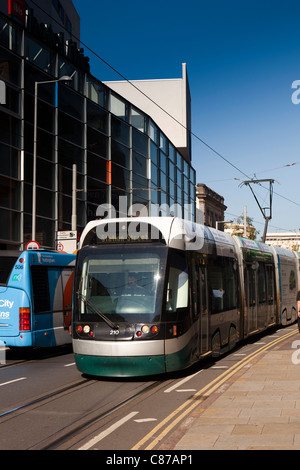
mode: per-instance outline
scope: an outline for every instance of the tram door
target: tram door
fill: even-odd
[[[209,349],[209,318],[208,311],[207,278],[207,268],[195,257],[192,261],[192,287],[193,309],[193,313],[197,328],[197,350],[199,356],[206,353]]]
[[[201,267],[199,270],[199,275],[201,295],[201,319],[200,321],[201,325],[200,329],[201,333],[200,340],[201,338],[200,345],[200,353],[203,354],[208,351],[209,347],[209,324],[208,307],[207,284],[207,268]]]
[[[246,266],[245,273],[245,283],[246,305],[246,316],[247,314],[245,325],[245,333],[246,335],[256,330],[257,330],[257,274],[256,270],[252,264]]]

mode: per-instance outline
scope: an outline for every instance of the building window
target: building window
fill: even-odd
[[[133,149],[145,156],[147,157],[148,155],[148,137],[145,135],[134,129],[132,129],[132,145]]]
[[[108,138],[104,135],[99,132],[95,131],[94,129],[88,128],[87,131],[87,147],[89,151],[106,158],[107,156],[107,152]]]
[[[131,114],[131,123],[133,127],[144,133],[146,130],[146,122],[147,124],[146,116],[142,113],[133,108],[132,107]]]
[[[6,145],[0,144],[0,156],[1,154],[0,163],[0,174],[11,177],[16,179],[20,177],[20,151],[12,148]]]
[[[130,129],[128,125],[116,118],[112,116],[111,119],[111,134],[112,138],[119,142],[129,146],[129,129]]]
[[[136,152],[133,151],[132,154],[132,167],[136,173],[137,173],[147,178],[147,162],[148,160],[141,155]]]
[[[129,149],[123,145],[113,140],[111,142],[111,161],[126,168],[129,168]]]
[[[0,112],[0,141],[15,147],[19,147],[20,145],[21,132],[20,131],[20,120],[15,118],[8,114]]]
[[[83,113],[84,101],[82,96],[74,91],[68,86],[67,86],[59,82],[58,93],[58,99],[57,101],[59,110],[64,112],[73,117],[82,120],[83,118]]]
[[[149,135],[151,139],[151,140],[157,144],[158,142],[158,130],[156,126],[151,122],[150,121],[149,128]]]
[[[160,134],[160,148],[167,156],[168,152],[168,145],[166,137],[162,134]]]
[[[73,143],[80,146],[82,145],[83,135],[83,126],[81,122],[68,116],[61,112],[59,112],[58,127],[58,133],[60,137]]]
[[[9,209],[20,210],[20,182],[4,177],[0,176],[0,206]]]
[[[16,57],[15,55],[6,50],[0,46],[0,79],[18,86],[22,85],[21,84],[21,60]]]
[[[113,114],[126,121],[128,121],[128,110],[129,108],[127,103],[123,100],[122,100],[118,97],[112,93],[111,92],[110,106],[110,110]]]
[[[87,104],[87,122],[88,126],[92,127],[98,131],[100,131],[106,134],[108,133],[108,112],[98,106],[96,106],[92,103],[88,101]]]
[[[26,35],[25,34],[25,38],[24,55],[26,60],[27,60],[45,72],[50,73],[48,74],[54,75],[54,66],[55,62],[54,58],[54,54],[51,50],[40,43],[33,40]]]
[[[92,78],[88,77],[87,76],[86,89],[86,95],[90,100],[104,108],[107,109],[108,94],[107,89],[97,82],[92,80]]]
[[[0,42],[9,49],[13,50],[16,53],[21,54],[22,36],[22,31],[17,26],[12,23],[8,23],[4,18],[0,18]],[[2,58],[2,53],[1,56]]]

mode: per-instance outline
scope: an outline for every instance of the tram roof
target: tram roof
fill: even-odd
[[[120,227],[123,224],[135,224],[139,223],[143,224],[147,224],[158,230],[162,236],[167,246],[185,250],[200,250],[206,245],[214,245],[221,250],[224,255],[231,256],[236,251],[234,242],[231,236],[225,232],[221,232],[215,229],[176,217],[131,217],[129,218],[120,218],[96,220],[89,222],[82,233],[79,244],[79,249],[83,246],[88,244],[86,241],[87,236],[91,231],[95,232],[98,227],[110,224],[119,224]]]

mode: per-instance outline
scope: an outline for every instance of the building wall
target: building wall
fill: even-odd
[[[163,128],[166,135],[169,139],[181,153],[187,161],[191,162],[191,138],[190,134],[191,126],[191,99],[186,64],[182,64],[182,78],[178,79],[146,80],[133,80],[129,82],[123,81],[103,82],[108,86],[115,91],[148,114],[159,127]],[[158,108],[155,103],[159,104]],[[147,97],[151,97],[150,101]],[[140,94],[139,90],[143,91]]]
[[[227,208],[224,204],[224,198],[203,184],[198,184],[196,190],[197,221],[205,225],[215,228],[217,228],[217,222],[224,221],[224,213]],[[219,224],[218,228],[223,231],[223,225]]]
[[[269,245],[273,245],[295,251],[300,251],[300,232],[278,232],[272,233],[268,232],[266,236],[266,243]]]

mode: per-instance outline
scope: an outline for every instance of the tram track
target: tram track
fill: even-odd
[[[82,434],[90,434],[93,430],[93,426],[104,425],[109,422],[112,415],[118,416],[118,415],[126,410],[134,401],[137,402],[141,399],[145,398],[149,395],[154,393],[158,390],[159,386],[165,386],[165,382],[158,381],[149,385],[142,390],[136,393],[112,407],[104,413],[100,413],[86,421],[78,425],[74,428],[65,433],[53,440],[50,439],[48,443],[39,443],[38,448],[40,450],[63,450],[68,449],[73,445],[76,440],[82,439]]]
[[[193,410],[206,400],[215,392],[252,361],[256,360],[258,356],[295,335],[297,331],[293,330],[273,340],[249,354],[207,384],[167,416],[159,423],[147,434],[130,449],[133,450],[152,450],[158,447],[163,440],[174,431],[177,426],[193,412]],[[162,380],[150,384],[143,389],[111,407],[104,412],[97,413],[87,419],[82,419],[66,429],[64,429],[52,436],[30,448],[33,450],[67,450],[73,448],[81,448],[81,444],[90,436],[104,429],[117,419],[133,409],[133,404],[136,408],[140,401],[157,392],[166,386],[166,380]],[[170,382],[176,382],[176,379],[171,379]]]
[[[56,398],[63,394],[81,386],[87,383],[90,383],[90,380],[86,379],[84,380],[78,381],[72,384],[49,393],[25,403],[0,413],[0,419],[2,418],[21,411],[31,407],[38,404],[42,404],[48,401],[48,400]]]
[[[80,415],[71,422],[56,429],[27,446],[27,450],[57,450],[80,449],[85,441],[90,441],[91,436],[103,433],[113,425],[116,421],[124,419],[124,416],[132,414],[132,410],[138,410],[141,403],[162,390],[176,382],[178,378],[173,377],[168,380],[164,379],[141,384],[141,388],[133,393],[128,391],[127,395],[117,398],[103,406],[103,402],[89,411],[87,415]],[[158,449],[162,443],[168,440],[178,428],[193,412],[198,407],[222,387],[234,379],[235,374],[242,373],[244,368],[249,366],[252,361],[256,361],[259,355],[287,341],[299,331],[294,329],[275,338],[251,352],[203,386],[179,406],[168,414],[137,442],[130,445],[131,450],[149,450]],[[0,414],[1,423],[5,423],[8,419],[20,418],[22,414],[29,412],[39,413],[43,406],[61,398],[66,398],[69,394],[84,391],[86,387],[92,386],[100,380],[80,377],[81,379],[21,404]]]
[[[165,380],[163,381],[156,381],[146,385],[142,389],[135,393],[130,393],[126,398],[116,399],[104,412],[102,404],[98,405],[103,410],[93,410],[87,415],[81,416],[72,423],[70,423],[60,429],[56,429],[51,435],[43,438],[38,442],[32,443],[26,450],[50,450],[61,449],[64,443],[68,442],[66,449],[70,447],[69,443],[73,440],[79,439],[84,432],[91,433],[93,427],[98,425],[105,426],[112,416],[117,416],[129,406],[132,402],[137,401],[156,391],[159,386],[165,386]],[[60,399],[71,393],[75,393],[81,389],[87,387],[92,386],[100,381],[97,379],[86,378],[40,396],[0,413],[0,424],[4,424],[10,419],[19,419],[25,413],[38,413],[42,407]]]

